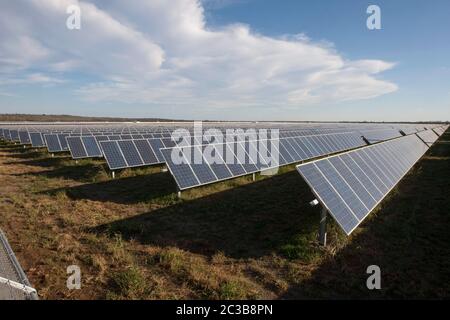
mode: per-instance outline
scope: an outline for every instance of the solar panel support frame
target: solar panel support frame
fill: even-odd
[[[325,206],[323,206],[321,207],[320,218],[319,233],[318,238],[319,244],[325,247],[326,247],[327,241],[327,218],[328,212]]]

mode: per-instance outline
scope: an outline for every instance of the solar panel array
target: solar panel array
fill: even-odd
[[[297,166],[297,170],[306,181],[322,204],[345,232],[348,235],[357,227],[402,178],[422,156],[430,146],[419,139],[418,135],[411,135],[373,145],[311,162]],[[429,130],[419,135],[427,137],[433,132]]]
[[[401,137],[402,135],[398,129],[388,128],[390,129],[374,130],[366,130],[360,131],[361,135],[371,144],[379,142],[396,138]]]
[[[182,190],[257,172],[337,152],[363,146],[365,143],[359,135],[354,133],[345,133],[311,136],[289,137],[281,138],[276,140],[270,139],[261,144],[261,140],[253,143],[242,140],[229,143],[168,148],[161,150],[168,168],[174,177],[179,189]],[[271,158],[272,153],[276,153],[278,160],[276,164],[266,163],[264,159]],[[205,148],[212,157],[219,160],[212,163],[205,158]],[[173,160],[173,154],[183,159],[182,163]],[[274,146],[274,150],[270,150],[270,146]]]
[[[444,132],[450,127],[448,126],[439,126],[441,127],[437,127],[433,128],[433,129],[439,136],[443,134],[444,134]]]
[[[122,140],[104,141],[100,141],[100,145],[103,151],[104,156],[108,165],[111,170],[136,167],[141,166],[159,164],[165,162],[160,150],[167,147],[173,147],[174,143],[168,138],[153,138],[151,139]]]
[[[72,137],[68,136],[70,137],[66,137],[67,145],[73,159],[77,159],[99,157],[103,157],[103,154],[101,150],[95,137],[93,136],[84,136]]]
[[[257,172],[270,168],[272,166],[250,152],[259,147],[240,141],[225,144],[215,143],[212,147],[210,142],[202,136],[195,136],[195,129],[192,123],[149,123],[145,124],[103,123],[90,124],[86,123],[53,123],[9,123],[0,125],[0,138],[25,145],[30,144],[34,147],[46,147],[50,153],[63,152],[70,152],[73,159],[79,159],[95,157],[104,157],[111,170],[166,163],[181,190]],[[274,152],[279,155],[277,165],[282,166],[360,147],[365,145],[398,138],[403,135],[416,133],[429,144],[434,142],[432,132],[423,131],[427,128],[433,129],[436,134],[442,134],[448,127],[436,125],[406,124],[308,123],[244,123],[204,123],[204,130],[199,134],[204,136],[208,129],[216,128],[223,133],[229,129],[279,129],[279,142],[272,150],[271,144],[261,150],[256,150],[256,155],[265,154],[271,156]],[[184,129],[191,137],[188,148],[182,149],[182,157],[193,159],[192,155],[202,154],[207,148],[219,158],[225,157],[221,152],[227,150],[237,157],[238,150],[246,154],[245,160],[229,163],[211,163],[205,160],[198,164],[190,162],[175,165],[170,156],[178,148],[171,139],[172,132],[177,129]]]
[[[416,133],[419,138],[425,143],[429,146],[431,146],[439,137],[439,135],[432,130],[426,130],[428,131],[424,131]]]

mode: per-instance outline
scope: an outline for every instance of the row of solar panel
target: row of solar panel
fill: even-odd
[[[172,147],[176,144],[170,139],[139,139],[137,140],[100,141],[100,145],[107,163],[110,169],[113,170],[163,163],[164,159],[161,153],[161,148]]]
[[[30,144],[34,147],[47,147],[49,152],[53,153],[69,151],[66,139],[70,134],[43,134],[36,132],[32,132],[11,130],[11,140],[20,141],[21,144]],[[401,135],[399,131],[394,129],[385,129],[381,130],[373,130],[359,131],[365,137],[369,143],[377,142],[399,137]],[[148,139],[156,136],[153,134],[134,134],[132,135],[95,135],[97,142],[107,140],[118,140],[141,139]],[[295,137],[305,135],[311,135],[311,133],[320,134],[325,134],[327,130],[314,129],[310,131],[298,130],[288,130],[280,132],[280,137]],[[199,138],[193,137],[191,144],[196,145],[202,145],[206,143]],[[86,158],[90,157],[88,153],[84,153]],[[73,136],[84,136],[82,135],[74,134]],[[49,140],[50,146],[46,145]],[[163,134],[159,134],[159,136],[163,136]],[[94,156],[98,156],[96,152]]]
[[[97,153],[78,152],[75,156],[71,149],[82,150],[81,145],[83,142],[81,138],[90,137],[98,142],[105,141],[134,140],[143,140],[141,139],[136,139],[136,136],[131,136],[123,135],[121,136],[90,136],[76,137],[79,139],[72,139],[73,141],[77,141],[78,146],[71,148],[70,143],[68,147],[72,154],[72,158],[77,159],[93,157],[89,154],[94,154],[97,158]],[[151,142],[154,146],[157,158],[152,160],[147,158],[145,155],[141,155],[144,161],[139,161],[135,156],[134,161],[126,161],[131,164],[126,167],[134,167],[160,163],[162,158],[158,146],[163,146],[161,148],[174,147],[175,143],[169,138],[161,138],[159,142],[158,138],[153,140],[156,140]],[[111,160],[107,163],[112,165],[110,168],[115,170],[120,168],[124,165],[122,160],[114,161],[111,159],[118,158],[108,154],[107,157]],[[68,150],[60,142],[60,146],[56,143],[56,138],[53,137],[52,140],[55,140],[55,143],[52,143],[52,151],[49,147],[50,152],[64,151]],[[203,145],[204,143],[202,137],[191,137],[189,141],[185,140],[184,142],[193,145]],[[125,157],[133,157],[127,152],[135,153],[132,148],[130,152],[128,148],[122,151]],[[70,138],[65,135],[57,135],[59,140],[64,140]],[[286,132],[286,136],[295,136],[295,134],[303,134],[303,132],[298,133],[290,132]],[[123,143],[118,144],[118,146],[123,145],[128,145]],[[98,148],[102,149],[101,144]],[[108,149],[107,153],[112,149]],[[61,147],[59,150],[58,147]]]
[[[268,169],[301,161],[341,151],[359,147],[366,144],[358,134],[347,133],[349,134],[334,134],[319,136],[288,138],[273,140],[265,144],[260,143],[238,142],[210,145],[168,148],[162,150],[165,161],[179,188],[181,190],[257,172]],[[174,156],[178,159],[183,159],[183,161],[174,161]],[[263,159],[271,159],[269,163]],[[272,159],[278,159],[274,164]],[[210,155],[207,160],[206,155]]]
[[[77,133],[68,131],[66,132],[57,131],[53,132],[38,132],[22,130],[18,130],[0,129],[0,137],[7,138],[5,139],[15,141],[19,141],[19,132],[25,135],[34,133],[35,134],[41,134],[42,136],[48,134],[63,134],[71,136],[123,136],[123,139],[132,139],[155,138],[164,138],[172,136],[170,132],[166,133],[155,133],[149,132],[141,133],[125,134],[110,132],[88,133]]]
[[[71,136],[93,136],[91,135],[82,135],[65,133],[53,134],[45,134],[36,132],[18,131],[12,130],[12,136],[14,140],[17,134],[18,137],[16,141],[20,141],[21,144],[30,144],[34,147],[43,147],[47,146],[47,139],[51,141],[51,145],[48,151],[54,153],[68,151],[67,145],[65,141],[66,137]],[[113,140],[122,140],[141,139],[160,138],[170,138],[170,135],[166,137],[166,135],[144,134],[135,134],[131,135],[95,135],[96,141]],[[285,132],[281,135],[290,136],[304,135],[307,133],[301,132]],[[195,143],[199,143],[197,139],[195,139]],[[45,136],[50,136],[48,138]]]
[[[97,141],[110,140],[122,140],[139,139],[162,138],[170,138],[172,134],[168,133],[160,134],[156,133],[136,134],[115,134],[111,133],[91,134],[79,134],[67,132],[60,132],[48,133],[34,132],[11,130],[7,130],[8,135],[10,131],[9,140],[17,141],[23,144],[32,144],[33,147],[45,147],[45,139],[45,135],[55,135],[62,136],[64,138],[68,136],[96,136]],[[324,134],[328,132],[322,130],[301,131],[297,130],[288,130],[280,133],[281,136],[293,136],[317,134]],[[67,149],[63,148],[59,150],[53,148],[53,152],[60,152],[67,151]],[[30,137],[35,135],[34,144]],[[60,142],[60,145],[65,145],[65,142]],[[39,137],[40,134],[41,140]]]
[[[101,150],[95,137],[93,136],[82,136],[80,137],[66,137],[67,145],[73,159],[91,158],[98,157],[103,157],[103,154]]]
[[[416,133],[417,136],[425,143],[429,146],[431,146],[439,137],[439,136],[435,131],[431,130],[426,130],[428,131],[424,131]]]
[[[438,127],[433,130],[439,135],[442,135],[449,127],[450,126],[440,126],[442,127]]]
[[[425,133],[420,133],[403,137],[323,159],[318,160],[297,166],[297,170],[307,182],[321,202],[341,227],[348,235],[355,229],[402,178],[430,147],[420,139],[418,135],[426,137],[434,133],[430,130]]]
[[[386,129],[382,130],[374,130],[360,131],[361,135],[371,144],[396,138],[401,137],[402,135],[399,130],[393,129]]]

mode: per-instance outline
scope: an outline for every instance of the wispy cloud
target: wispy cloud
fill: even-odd
[[[0,96],[7,97],[17,97],[17,95],[11,93],[5,92],[0,91]]]
[[[229,1],[170,0],[88,1],[60,0],[20,0],[2,2],[0,13],[0,72],[15,76],[10,79],[31,85],[37,83],[60,83],[61,79],[84,74],[100,80],[88,81],[75,90],[83,100],[177,106],[184,108],[212,107],[233,109],[248,106],[259,106],[263,108],[273,108],[274,112],[281,106],[292,108],[326,102],[369,99],[398,90],[396,84],[382,79],[379,74],[395,65],[379,60],[347,60],[329,43],[315,42],[303,34],[274,38],[253,32],[248,25],[229,25],[213,30],[206,25],[203,4],[208,3],[224,4]],[[82,8],[82,30],[70,32],[65,26],[67,5],[79,3]],[[48,70],[36,74],[32,70]]]

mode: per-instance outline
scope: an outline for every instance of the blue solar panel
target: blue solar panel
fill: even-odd
[[[172,160],[172,149],[162,149],[161,152],[167,164],[170,171],[174,177],[178,186],[180,190],[200,185],[200,183],[189,164],[185,163],[174,163]]]
[[[318,169],[314,163],[308,163],[308,164],[297,167],[303,177],[313,189],[317,196],[326,206],[335,219],[347,234],[350,234],[354,226],[358,224],[358,220],[336,191],[325,178],[323,174]]]
[[[18,130],[10,130],[10,133],[11,141],[15,141],[19,142],[20,140]]]
[[[167,138],[162,138],[161,140],[165,147],[166,148],[171,148],[176,146],[175,142],[173,141],[171,140],[173,139]]]
[[[410,135],[346,153],[297,166],[299,172],[308,183],[322,203],[346,233],[350,234],[401,179],[429,148],[414,135]]]
[[[82,137],[82,141],[88,157],[102,157],[103,155],[101,150],[99,146],[95,137],[93,136],[89,136],[85,137]]]
[[[106,160],[108,165],[111,170],[120,169],[128,167],[127,163],[121,151],[117,142],[118,141],[101,141],[100,143]]]
[[[128,165],[128,167],[141,166],[145,163],[143,161],[141,158],[137,149],[132,140],[120,140],[122,141],[117,141],[117,142]]]
[[[135,140],[134,142],[137,148],[140,155],[144,162],[144,164],[148,165],[160,163],[153,151],[148,141],[146,140]]]
[[[219,180],[226,179],[227,179],[233,176],[233,175],[230,170],[225,163],[225,162],[222,156],[223,151],[218,150],[215,145],[209,145],[207,146],[202,146],[203,154],[208,158],[212,160],[217,158],[219,160],[217,161],[208,161],[212,170],[216,176]]]
[[[62,150],[66,151],[70,149],[69,148],[67,144],[66,138],[70,136],[69,134],[58,134],[58,137]]]
[[[190,163],[191,167],[201,184],[204,184],[216,181],[217,179],[209,166],[209,164],[203,159],[202,152],[199,145],[194,147],[191,147],[192,151],[192,155],[194,160]],[[200,159],[201,163],[195,163],[195,159]]]
[[[19,131],[19,139],[21,144],[29,144],[31,143],[30,138],[28,131]]]
[[[45,147],[45,144],[43,139],[41,133],[35,132],[33,132],[29,134],[30,136],[31,143],[33,147]]]
[[[242,175],[254,173],[279,166],[304,160],[314,157],[324,155],[330,152],[336,152],[365,145],[363,139],[357,134],[332,134],[325,136],[308,136],[289,138],[284,138],[277,140],[277,146],[272,147],[270,141],[266,145],[261,143],[245,141],[237,142],[229,142],[225,144],[217,144],[215,149],[220,149],[224,146],[225,153],[221,155],[227,165],[218,165],[208,160],[201,164],[196,164],[192,161],[194,148],[171,148],[177,152],[185,151],[184,157],[189,160],[190,167],[197,179],[191,187],[216,181],[223,180]],[[175,169],[171,168],[172,174],[177,174]],[[175,165],[172,163],[168,163],[168,167]],[[187,188],[186,186],[180,187],[180,189]],[[207,150],[203,146],[202,150]]]
[[[87,158],[87,153],[85,148],[84,147],[81,137],[67,137],[67,141],[70,152],[73,159],[76,159]]]
[[[11,141],[11,137],[10,130],[8,129],[4,129],[4,133],[2,134],[4,134],[4,138],[7,140]]]
[[[48,134],[44,135],[44,140],[45,138],[47,148],[50,153],[61,152],[63,151],[62,147],[61,147],[59,139],[57,134]]]
[[[234,151],[232,149],[233,145],[231,144],[218,144],[220,145],[216,145],[216,150],[220,153],[226,164],[228,168],[233,175],[234,176],[238,176],[246,174],[246,172],[243,166],[239,162],[236,156]]]
[[[158,159],[161,163],[165,161],[163,156],[160,150],[164,148],[166,148],[165,147],[162,142],[161,139],[149,139],[148,141],[152,148],[154,153]]]

